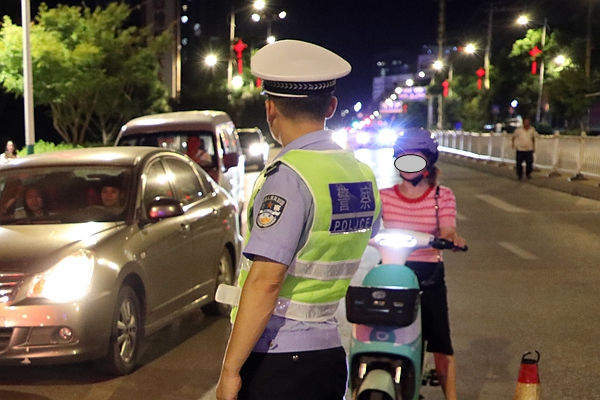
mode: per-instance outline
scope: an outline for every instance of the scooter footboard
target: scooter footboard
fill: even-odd
[[[414,365],[408,358],[400,356],[393,356],[383,353],[365,353],[355,356],[351,363],[350,370],[350,374],[351,386],[356,393],[353,393],[353,399],[359,400],[370,399],[370,394],[374,391],[382,394],[384,399],[390,398],[394,400],[405,399],[413,399],[417,390],[416,385],[416,373]]]
[[[346,294],[346,309],[347,319],[350,323],[369,325],[380,325],[400,327],[405,327],[411,324],[416,320],[418,313],[420,301],[420,289],[389,287],[385,288],[379,287],[350,286]]]

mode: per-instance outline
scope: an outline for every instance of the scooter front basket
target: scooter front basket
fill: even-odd
[[[380,325],[400,327],[407,327],[417,319],[420,300],[420,290],[411,288],[350,286],[346,294],[346,309],[347,319],[350,323],[369,325]]]

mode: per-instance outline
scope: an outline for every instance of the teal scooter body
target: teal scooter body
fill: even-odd
[[[419,283],[413,271],[406,266],[393,264],[384,264],[375,267],[366,275],[360,288],[362,294],[352,293],[354,289],[350,289],[347,298],[348,320],[362,322],[353,324],[349,351],[350,381],[354,399],[369,399],[372,393],[386,394],[390,400],[403,399],[418,400],[421,385],[422,343],[419,297]],[[367,314],[374,314],[378,318],[372,319]],[[375,305],[368,304],[372,298]],[[385,316],[391,317],[386,321]]]
[[[404,265],[410,253],[417,249],[431,247],[435,239],[433,235],[413,231],[396,229],[383,229],[368,243],[379,250],[383,264],[374,267],[368,272],[359,286],[349,286],[346,297],[346,311],[348,321],[352,323],[352,334],[349,348],[350,388],[353,400],[381,399],[386,400],[418,400],[422,382],[422,344],[420,290],[418,279],[414,272]]]

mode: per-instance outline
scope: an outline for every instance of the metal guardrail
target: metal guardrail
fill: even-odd
[[[557,132],[553,135],[540,135],[536,141],[536,148],[534,162],[537,168],[549,171],[550,176],[561,174],[572,174],[571,180],[584,179],[585,175],[600,178],[600,137],[590,137],[583,134],[579,136],[562,136]],[[432,131],[437,137],[441,151],[466,157],[503,163],[514,164],[516,155],[511,143],[512,134],[504,133],[479,133],[459,131]]]

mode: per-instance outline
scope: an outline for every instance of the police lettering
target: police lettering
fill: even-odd
[[[335,233],[344,232],[354,232],[356,231],[370,229],[373,221],[373,217],[363,217],[361,218],[335,219],[331,222],[330,231]]]

